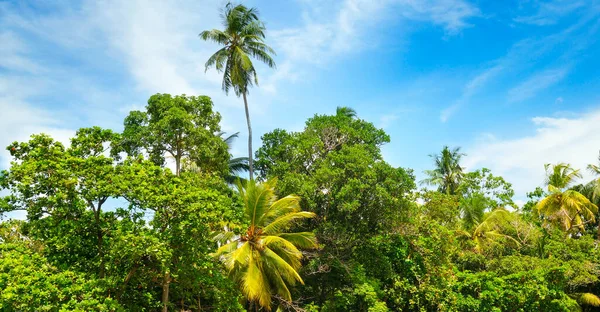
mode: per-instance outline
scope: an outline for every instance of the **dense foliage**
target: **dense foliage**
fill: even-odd
[[[25,220],[2,219],[0,223],[0,311],[9,311],[347,311],[383,312],[388,311],[600,311],[600,178],[582,182],[580,172],[567,164],[546,164],[546,189],[538,188],[527,194],[529,201],[521,207],[515,204],[512,184],[485,168],[469,171],[461,165],[462,150],[445,146],[439,154],[432,154],[433,165],[418,182],[412,169],[390,165],[382,156],[381,148],[391,137],[347,107],[338,107],[334,115],[314,115],[298,133],[279,128],[263,135],[261,147],[253,154],[247,93],[258,82],[251,56],[272,68],[274,51],[264,43],[265,29],[256,10],[228,3],[222,13],[224,29],[203,31],[200,37],[223,46],[205,63],[223,73],[223,89],[243,97],[249,132],[249,158],[232,158],[228,145],[236,135],[225,138],[211,97],[161,94],[151,96],[144,111],[130,111],[121,133],[93,126],[79,129],[69,142],[60,142],[45,134],[33,134],[27,142],[15,142],[6,147],[12,158],[11,167],[0,172],[0,218],[7,212],[24,212]],[[600,166],[590,164],[587,169],[600,176]]]
[[[94,127],[80,129],[68,146],[43,134],[34,134],[28,142],[15,142],[7,148],[14,160],[0,176],[0,183],[6,195],[0,200],[1,212],[25,211],[26,221],[8,220],[0,224],[0,307],[6,311],[56,311],[60,310],[103,311],[240,311],[244,310],[327,311],[593,311],[600,306],[600,256],[596,181],[574,184],[581,175],[567,164],[547,165],[547,190],[539,188],[529,194],[530,201],[521,208],[514,204],[512,185],[486,168],[468,172],[460,166],[460,149],[443,148],[441,155],[434,155],[434,167],[425,183],[436,185],[434,189],[418,189],[412,170],[386,164],[380,149],[390,137],[348,108],[339,107],[334,115],[314,115],[298,133],[277,129],[264,135],[262,146],[256,153],[259,181],[241,179],[235,189],[231,183],[231,158],[219,127],[220,118],[208,97],[157,95],[150,97],[146,111],[132,111],[126,119],[123,133]]]

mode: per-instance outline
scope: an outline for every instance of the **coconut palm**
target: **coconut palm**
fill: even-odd
[[[316,241],[313,233],[307,232],[286,233],[286,232],[296,221],[316,216],[313,212],[300,211],[300,197],[292,195],[277,199],[274,191],[275,179],[259,184],[251,181],[244,186],[238,182],[238,188],[244,204],[244,215],[249,225],[246,231],[241,235],[237,236],[230,232],[223,233],[217,236],[217,240],[227,242],[217,250],[215,254],[225,265],[232,279],[240,285],[242,291],[250,303],[257,304],[267,310],[271,310],[271,297],[276,296],[291,302],[291,296],[288,286],[303,282],[297,271],[301,265],[302,252],[297,248],[316,248]]]
[[[549,164],[545,165],[547,176],[546,182],[549,194],[536,204],[536,210],[544,219],[546,225],[555,225],[568,232],[579,231],[583,231],[585,224],[595,222],[595,215],[598,211],[598,207],[585,196],[579,192],[573,189],[566,189],[574,182],[576,178],[581,177],[579,171],[574,169],[568,164],[561,163],[553,166]]]
[[[214,29],[201,32],[199,36],[206,41],[213,41],[223,46],[207,60],[205,67],[206,71],[213,66],[223,75],[222,88],[227,95],[231,88],[238,97],[243,96],[248,130],[248,148],[249,178],[253,181],[252,132],[247,97],[249,88],[258,83],[256,70],[252,62],[251,57],[259,60],[271,68],[275,67],[275,63],[272,57],[275,53],[273,49],[264,43],[265,33],[265,26],[259,19],[258,11],[254,8],[248,8],[243,5],[235,5],[227,2],[222,14],[224,30]]]
[[[551,185],[557,188],[562,189],[566,188],[572,185],[575,181],[577,179],[582,177],[580,172],[571,167],[570,164],[560,163],[555,165],[549,164],[545,164],[544,167],[546,172],[546,176],[545,185]]]
[[[520,246],[519,242],[510,236],[502,233],[503,229],[516,217],[504,208],[498,208],[488,213],[484,220],[478,224],[470,231],[462,230],[458,230],[457,233],[472,240],[475,244],[474,251],[480,253],[486,246],[495,241],[502,239],[515,246]]]
[[[484,195],[480,193],[475,193],[470,196],[462,198],[459,203],[460,212],[462,223],[463,229],[470,231],[476,227],[481,221],[482,223],[487,207],[487,201]]]
[[[460,152],[460,147],[457,147],[451,150],[447,145],[442,150],[441,154],[428,155],[434,159],[435,169],[431,170],[426,170],[424,173],[430,177],[425,179],[420,183],[438,186],[438,191],[455,196],[463,176],[463,169],[460,165],[460,160],[465,154]]]
[[[238,176],[240,173],[249,171],[248,157],[233,157],[228,160],[229,174],[225,178],[226,182],[233,185],[239,178],[242,182],[246,181]],[[224,141],[227,145],[230,151],[234,140],[239,136],[239,131],[228,136],[223,138]],[[221,137],[226,134],[222,133]]]
[[[342,107],[338,106],[336,110],[336,115],[351,118],[356,118],[357,114],[355,110],[349,107]]]
[[[234,184],[237,180],[241,180],[245,184],[245,179],[239,177],[239,173],[245,172],[249,170],[247,157],[232,157],[231,153],[229,153],[230,157],[228,161],[228,173],[224,178],[226,182],[230,184]],[[202,172],[202,168],[188,158],[182,159],[182,171],[187,172],[200,173]],[[235,133],[228,136],[224,137],[225,133],[221,132],[219,135],[227,145],[229,151],[230,150],[234,139],[237,138],[239,133]]]
[[[586,306],[600,307],[600,297],[594,294],[590,293],[572,293],[568,295],[577,301],[579,305],[583,307]]]

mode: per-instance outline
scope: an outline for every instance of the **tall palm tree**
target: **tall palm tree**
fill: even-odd
[[[463,167],[460,166],[460,160],[465,154],[460,152],[460,146],[452,149],[445,145],[440,154],[428,155],[434,159],[435,169],[431,170],[426,170],[424,173],[430,177],[425,179],[421,183],[438,186],[438,191],[455,196],[463,176]]]
[[[576,179],[581,176],[578,170],[573,169],[569,164],[560,163],[553,166],[549,164],[545,165],[547,176],[546,183],[548,187],[549,195],[538,202],[536,206],[536,210],[544,219],[545,224],[552,224],[558,226],[565,231],[570,232],[583,230],[586,224],[595,222],[595,215],[598,211],[598,207],[585,196],[579,192],[573,189],[567,189]]]
[[[254,8],[248,8],[241,4],[237,5],[227,3],[221,16],[225,30],[214,29],[201,32],[199,36],[206,41],[213,41],[223,46],[206,61],[205,70],[213,66],[223,74],[222,88],[227,95],[231,88],[238,97],[243,96],[248,130],[248,146],[249,178],[253,181],[252,132],[247,97],[249,88],[258,83],[257,73],[250,57],[252,57],[264,63],[271,68],[275,68],[275,63],[272,57],[276,53],[273,49],[264,43],[266,27],[259,19],[258,11]]]
[[[316,216],[311,212],[301,211],[299,196],[290,195],[278,200],[274,190],[276,180],[272,180],[259,184],[251,181],[244,186],[239,182],[238,188],[244,204],[244,215],[249,225],[247,229],[242,235],[236,236],[231,231],[218,235],[218,240],[227,242],[217,250],[215,254],[225,265],[229,272],[232,279],[240,285],[242,291],[249,302],[257,304],[267,310],[271,310],[271,296],[278,296],[288,301],[292,300],[288,285],[293,285],[297,282],[304,283],[297,272],[301,265],[302,252],[297,248],[313,248],[317,246],[313,233],[307,232],[286,233],[286,232],[296,221]]]

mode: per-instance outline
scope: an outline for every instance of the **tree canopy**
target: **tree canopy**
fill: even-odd
[[[10,143],[11,166],[0,173],[0,213],[23,210],[27,219],[0,221],[0,308],[9,311],[71,310],[90,311],[473,311],[592,311],[600,306],[600,256],[596,180],[582,182],[579,172],[567,164],[546,165],[547,189],[533,189],[525,206],[516,206],[512,184],[485,167],[468,171],[460,163],[464,153],[446,147],[436,156],[427,187],[419,190],[412,169],[387,164],[380,148],[391,140],[388,134],[362,118],[350,107],[338,107],[332,115],[319,114],[309,118],[301,132],[276,129],[263,135],[261,147],[256,152],[259,180],[236,179],[235,170],[246,168],[245,159],[233,156],[227,146],[233,137],[222,134],[219,114],[213,110],[212,101],[206,96],[174,96],[160,93],[151,97],[145,111],[132,111],[125,119],[123,132],[93,127],[79,129],[67,145],[44,134],[33,134],[28,141]]]

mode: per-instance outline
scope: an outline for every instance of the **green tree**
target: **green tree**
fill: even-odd
[[[26,239],[20,242],[0,243],[0,290],[0,310],[5,311],[105,311],[120,311],[123,307],[113,298],[106,295],[107,288],[105,283],[101,280],[72,270],[61,270],[48,261],[41,252],[36,251],[29,246]]]
[[[426,191],[419,195],[424,202],[416,217],[422,216],[430,220],[449,228],[457,228],[461,213],[459,206],[460,200],[458,195],[450,195],[434,191]]]
[[[463,169],[460,165],[460,160],[465,154],[460,152],[460,147],[457,147],[451,150],[448,146],[444,146],[440,154],[433,154],[429,156],[434,159],[435,169],[431,170],[426,170],[424,173],[429,177],[423,180],[422,183],[427,185],[438,186],[438,191],[452,195],[458,194],[458,189],[463,177]]]
[[[598,207],[582,194],[572,189],[565,189],[573,183],[575,179],[581,176],[578,170],[573,169],[569,164],[561,163],[553,166],[549,164],[545,165],[547,176],[546,183],[548,186],[548,195],[537,203],[536,210],[543,217],[546,224],[553,224],[568,232],[579,231],[583,231],[586,224],[595,222],[595,215],[598,211]]]
[[[170,170],[157,166],[153,162],[137,158],[127,160],[119,168],[125,181],[123,185],[123,195],[136,210],[152,211],[148,230],[138,230],[135,238],[127,239],[124,243],[127,250],[131,249],[133,263],[146,259],[156,265],[151,271],[146,268],[147,278],[157,281],[162,290],[160,297],[163,311],[179,304],[179,309],[194,302],[197,307],[201,297],[223,311],[238,310],[236,294],[229,291],[230,287],[219,273],[219,269],[210,255],[217,246],[212,240],[210,233],[239,218],[239,203],[231,190],[220,177],[211,174],[182,172],[179,176],[174,175]],[[130,246],[132,242],[138,242],[138,246]],[[134,270],[134,266],[129,266],[130,272]]]
[[[458,193],[463,197],[469,197],[475,194],[481,194],[487,201],[486,206],[491,209],[494,209],[500,207],[508,207],[517,208],[512,199],[514,195],[514,191],[512,188],[512,184],[507,182],[500,176],[494,176],[488,168],[484,168],[463,174],[464,175],[458,188]]]
[[[250,180],[253,180],[253,169],[252,130],[247,99],[249,88],[258,83],[257,72],[251,60],[251,56],[272,68],[276,66],[272,56],[276,54],[273,49],[264,43],[265,33],[264,23],[260,21],[258,11],[254,8],[248,8],[241,4],[237,5],[227,3],[222,14],[222,18],[225,29],[221,30],[216,29],[203,31],[199,36],[205,41],[209,40],[215,42],[223,47],[210,57],[205,65],[206,70],[214,65],[218,72],[223,72],[222,88],[227,94],[232,87],[237,96],[243,97],[248,128],[248,151],[249,173]]]
[[[302,198],[301,204],[304,210],[314,212],[317,216],[306,224],[306,229],[314,230],[321,247],[303,268],[302,273],[306,284],[303,288],[302,297],[314,298],[314,303],[318,305],[334,300],[338,291],[352,292],[366,281],[352,276],[356,265],[354,250],[367,243],[370,238],[402,227],[402,222],[407,220],[414,205],[411,192],[415,188],[414,177],[411,170],[391,166],[382,159],[381,146],[389,141],[389,136],[382,130],[376,128],[373,124],[337,110],[335,115],[316,115],[308,120],[303,131],[293,132],[277,129],[263,136],[263,144],[257,153],[257,167],[265,179],[278,177],[278,190],[280,195],[297,194]]]
[[[162,166],[165,162],[165,156],[171,156],[175,161],[175,174],[179,175],[183,160],[187,158],[203,171],[208,172],[226,173],[228,156],[227,145],[219,136],[221,130],[219,125],[221,118],[219,113],[213,111],[213,104],[210,98],[206,96],[172,96],[168,94],[156,94],[151,96],[146,107],[146,111],[133,111],[125,118],[122,138],[113,148],[113,155],[117,156],[122,151],[131,156],[146,154],[158,165]]]
[[[235,133],[225,137],[222,136],[226,133],[221,133],[220,137],[221,136],[227,145],[230,157],[228,161],[228,173],[224,177],[228,184],[233,184],[239,179],[243,182],[245,182],[245,179],[239,177],[239,173],[246,172],[249,170],[248,161],[248,157],[233,157],[230,151],[232,147],[233,141],[237,138],[239,133]],[[202,170],[193,162],[185,158],[182,168],[185,171],[198,173]]]
[[[271,310],[271,298],[276,295],[287,301],[293,300],[288,285],[293,285],[297,282],[303,283],[302,279],[297,272],[301,265],[302,252],[297,248],[316,248],[316,241],[312,232],[296,232],[290,233],[286,231],[298,220],[315,217],[315,213],[300,211],[300,197],[289,195],[278,200],[274,190],[275,179],[261,184],[249,183],[244,187],[239,183],[238,188],[244,203],[244,216],[249,228],[241,235],[235,237],[233,232],[228,232],[221,235],[228,242],[219,248],[215,254],[226,266],[233,280],[240,284],[243,292],[248,300],[259,305],[267,310]]]
[[[46,241],[50,250],[66,264],[88,266],[93,258],[97,263],[97,270],[101,279],[105,274],[105,251],[106,245],[105,236],[110,233],[111,223],[115,222],[113,213],[103,213],[104,205],[109,198],[118,196],[119,178],[115,171],[115,164],[113,159],[104,155],[108,150],[111,143],[118,139],[118,135],[109,130],[93,127],[78,130],[69,148],[65,148],[62,144],[45,135],[33,135],[30,141],[21,143],[15,142],[7,148],[14,158],[10,170],[4,176],[2,184],[12,192],[8,198],[10,210],[26,210],[28,220],[37,225],[34,227]],[[79,237],[65,236],[61,231],[74,231],[87,233]],[[94,239],[96,252],[92,254],[86,246]],[[83,256],[85,254],[92,258],[78,258],[73,255]]]

